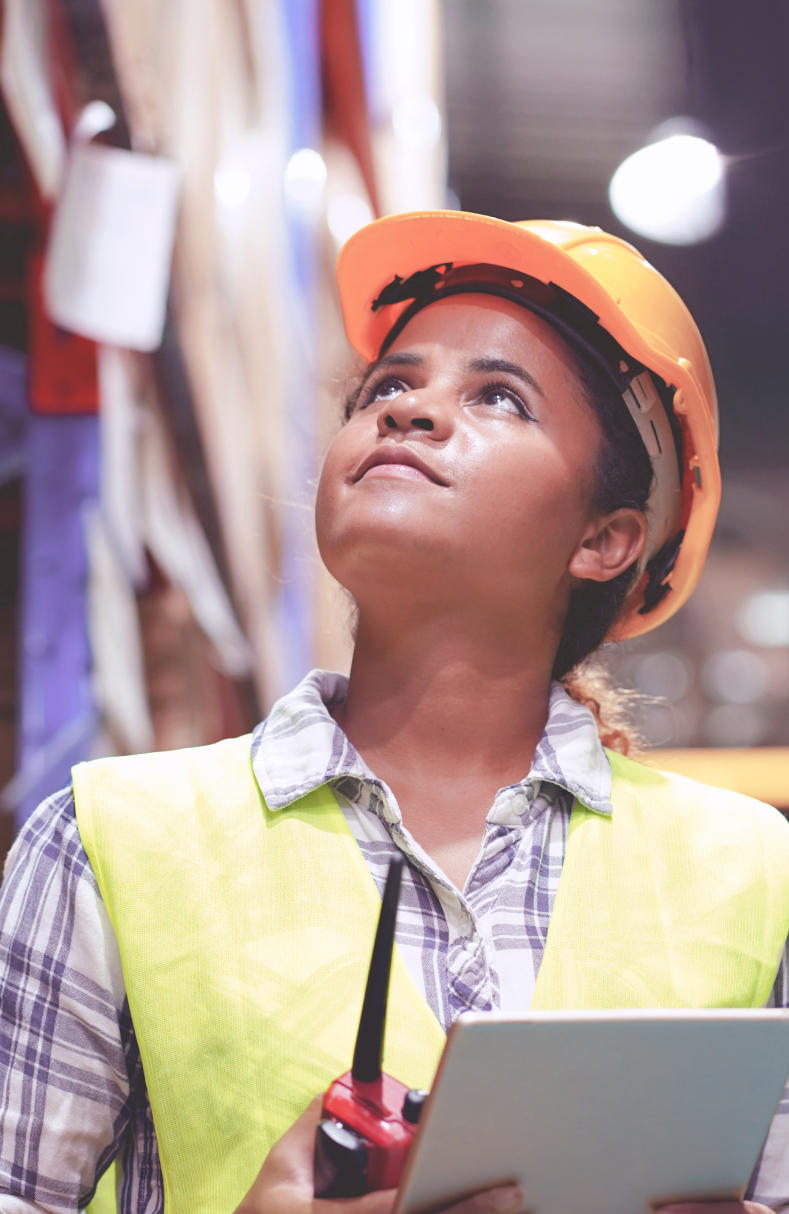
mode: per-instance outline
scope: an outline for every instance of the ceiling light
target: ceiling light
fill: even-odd
[[[709,238],[719,230],[725,218],[725,160],[715,145],[698,135],[675,133],[648,145],[628,157],[614,173],[609,188],[609,200],[614,213],[625,224],[639,234],[660,242],[681,245],[693,244]]]
[[[72,136],[76,142],[88,142],[100,134],[112,129],[115,125],[117,119],[114,111],[109,104],[101,100],[92,100],[84,106],[73,129]]]
[[[252,177],[250,169],[242,163],[229,161],[221,164],[216,168],[214,175],[214,188],[216,199],[222,206],[233,209],[243,206],[251,193]]]
[[[737,621],[741,635],[751,644],[762,647],[789,647],[789,589],[773,589],[758,592],[749,597],[741,607]]]
[[[295,211],[305,216],[313,216],[320,213],[327,176],[327,166],[321,154],[313,148],[303,147],[293,153],[287,163],[284,174],[284,184],[286,199]]]

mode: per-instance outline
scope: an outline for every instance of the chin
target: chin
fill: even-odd
[[[318,547],[323,562],[329,572],[358,602],[369,596],[371,589],[378,593],[392,592],[399,598],[406,594],[415,599],[421,597],[433,582],[445,592],[449,584],[459,576],[457,562],[447,559],[447,546],[428,542],[422,537],[406,537],[399,531],[388,537],[379,535],[360,537],[333,542],[328,536],[318,533]]]

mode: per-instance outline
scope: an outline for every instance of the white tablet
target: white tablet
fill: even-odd
[[[638,1214],[669,1199],[742,1198],[789,1074],[789,1011],[716,1009],[711,1011],[665,1011],[533,1013],[516,1019],[494,1014],[464,1016],[452,1027],[398,1194],[395,1214],[416,1214],[464,1194],[506,1180],[519,1181],[529,1214]]]

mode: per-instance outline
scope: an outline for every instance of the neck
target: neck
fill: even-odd
[[[359,623],[346,700],[336,718],[373,771],[391,786],[400,800],[398,789],[458,786],[495,789],[524,778],[546,721],[553,647],[549,644],[530,646],[521,638],[530,631],[519,624],[517,645],[500,630],[478,631],[456,619],[434,618],[392,631],[390,624],[380,629],[362,614]]]

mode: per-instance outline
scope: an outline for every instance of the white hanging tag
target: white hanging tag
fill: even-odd
[[[47,253],[44,280],[45,305],[56,324],[99,342],[142,351],[154,351],[162,341],[178,199],[178,167],[166,158],[76,141],[72,146],[62,192],[56,208]]]

